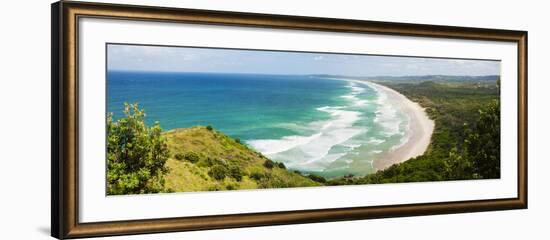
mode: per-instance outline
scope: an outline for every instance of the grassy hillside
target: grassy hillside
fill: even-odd
[[[190,191],[208,191],[242,189],[273,188],[316,186],[322,185],[298,173],[288,171],[282,163],[273,162],[257,152],[250,149],[239,141],[231,138],[209,127],[198,126],[190,128],[173,130],[164,133],[171,155],[166,163],[169,171],[165,178],[167,191],[179,192]]]

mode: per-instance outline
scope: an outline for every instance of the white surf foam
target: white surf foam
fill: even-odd
[[[385,142],[386,141],[382,139],[370,138],[368,142],[367,143],[375,145],[378,145]]]
[[[368,100],[362,99],[357,96],[358,95],[365,92],[366,90],[365,88],[357,86],[357,83],[353,82],[348,82],[350,83],[346,86],[351,90],[349,94],[341,96],[343,98],[349,100],[352,104],[352,106],[366,106],[369,102]]]
[[[267,139],[253,140],[246,142],[252,147],[269,157],[273,157],[281,153],[289,151],[293,151],[300,154],[294,154],[293,157],[286,162],[289,166],[302,166],[300,168],[312,169],[318,167],[322,168],[335,161],[347,153],[329,153],[332,148],[337,145],[342,144],[366,130],[361,128],[353,127],[354,123],[358,121],[361,117],[362,113],[357,111],[344,110],[345,106],[325,106],[317,108],[318,111],[325,112],[331,116],[330,120],[313,122],[309,125],[312,129],[316,129],[317,133],[307,136],[286,136],[279,139]]]
[[[375,145],[380,145],[396,134],[405,135],[404,129],[400,129],[405,119],[383,90],[369,84],[350,81],[347,87],[351,90],[341,97],[346,100],[347,104],[340,106],[326,106],[317,108],[317,111],[328,113],[331,119],[322,121],[315,121],[308,124],[286,124],[280,125],[295,130],[299,130],[297,135],[283,137],[279,139],[262,139],[246,141],[250,146],[275,160],[284,162],[289,167],[294,169],[314,171],[323,171],[332,163],[340,159],[345,163],[352,163],[345,156],[364,144]],[[379,136],[371,137],[366,142],[359,142],[353,138],[368,131],[365,127],[357,127],[353,125],[365,117],[357,106],[365,106],[373,103],[376,107],[375,116],[372,121],[379,126]],[[376,92],[377,98],[373,100],[365,100],[359,95],[365,92],[368,87]],[[370,152],[374,154],[380,154],[383,150],[377,149]],[[403,138],[400,143],[408,140]]]
[[[259,140],[253,140],[246,142],[249,144],[256,150],[261,152],[265,155],[272,155],[277,153],[286,151],[301,145],[304,145],[309,143],[313,140],[320,137],[323,133],[319,133],[309,136],[286,136],[280,139],[276,139],[272,140],[271,139]]]
[[[376,101],[378,108],[376,112],[376,116],[373,121],[378,124],[385,129],[382,133],[385,137],[390,137],[397,134],[404,135],[404,131],[400,127],[401,123],[403,123],[404,119],[398,115],[398,110],[395,105],[390,103],[388,97],[386,93],[375,86],[369,84],[377,93],[378,97]]]

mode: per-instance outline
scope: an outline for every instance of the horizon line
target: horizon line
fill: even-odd
[[[241,72],[206,72],[184,71],[174,71],[144,70],[122,69],[110,69],[112,70],[107,69],[106,72],[136,72],[159,73],[196,73],[219,74],[231,74],[254,75],[271,75],[294,76],[318,76],[322,75],[331,76],[359,77],[414,77],[437,76],[442,76],[459,77],[463,76],[472,77],[501,76],[500,74],[495,74],[473,75],[458,75],[448,74],[450,75],[442,74],[433,74],[411,75],[360,75],[362,76],[354,75],[328,74],[322,73],[293,74],[266,73]]]

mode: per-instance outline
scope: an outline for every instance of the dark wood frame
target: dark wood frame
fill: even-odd
[[[52,83],[51,170],[51,235],[59,239],[85,237],[197,230],[334,221],[409,216],[527,208],[527,31],[519,31],[412,24],[322,18],[212,11],[153,7],[106,4],[60,1],[53,4],[51,9],[52,37],[52,59],[51,79]],[[337,32],[372,33],[377,34],[500,41],[517,43],[518,49],[518,167],[518,196],[514,198],[436,203],[431,203],[294,211],[173,218],[87,223],[79,223],[78,218],[78,136],[79,132],[78,119],[78,20],[82,16],[98,18],[124,19],[148,21],[177,22],[307,30]]]

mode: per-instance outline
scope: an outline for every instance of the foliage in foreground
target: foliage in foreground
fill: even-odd
[[[108,195],[130,194],[153,193],[161,192],[166,190],[164,186],[165,182],[164,177],[168,171],[168,169],[165,164],[169,156],[169,152],[165,138],[162,134],[162,130],[159,123],[155,123],[152,127],[148,127],[144,121],[145,114],[144,110],[140,110],[137,104],[124,104],[124,117],[114,121],[112,113],[108,114],[107,123],[107,191]]]
[[[479,110],[479,118],[473,126],[465,126],[467,135],[461,151],[454,147],[446,161],[447,172],[450,179],[465,179],[476,178],[487,179],[500,177],[500,106],[499,101],[493,101],[484,108]]]

